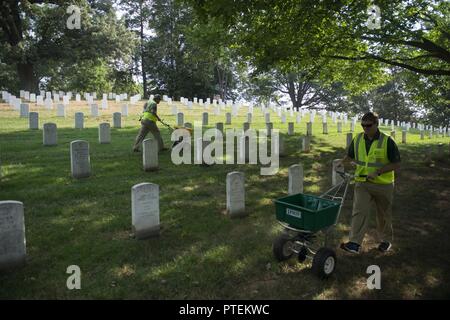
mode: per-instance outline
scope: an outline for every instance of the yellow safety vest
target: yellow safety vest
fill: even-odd
[[[147,105],[148,106],[144,111],[142,117],[142,119],[147,119],[154,122],[157,122],[157,120],[156,116],[152,113],[148,111],[147,111],[151,104],[153,103],[157,104],[153,101],[149,101]]]
[[[387,153],[387,147],[389,136],[381,132],[380,133],[378,140],[373,142],[368,153],[366,151],[366,147],[363,133],[358,134],[354,139],[355,161],[357,165],[355,173],[355,182],[365,182],[368,174],[376,171],[390,162]],[[392,184],[394,181],[394,171],[390,171],[382,174],[369,181],[378,184]]]

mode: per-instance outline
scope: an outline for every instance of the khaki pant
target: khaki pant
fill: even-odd
[[[350,241],[361,245],[368,228],[371,209],[371,205],[375,205],[376,212],[377,232],[378,242],[385,241],[393,242],[392,213],[392,207],[394,184],[390,184],[386,185],[367,182],[356,182],[354,192],[354,198],[350,237]]]
[[[158,143],[158,147],[160,151],[162,150],[164,146],[162,138],[159,130],[155,122],[146,119],[141,121],[141,127],[137,136],[134,144],[133,149],[138,150],[141,144],[145,138],[149,131],[154,137]]]

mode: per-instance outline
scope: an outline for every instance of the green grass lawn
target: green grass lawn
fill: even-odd
[[[0,182],[0,200],[16,200],[24,203],[27,247],[27,265],[20,269],[0,274],[0,298],[30,299],[253,299],[448,298],[450,294],[450,250],[449,187],[450,167],[448,150],[449,138],[438,137],[421,140],[417,132],[408,135],[408,144],[399,144],[403,163],[397,178],[394,211],[394,230],[396,239],[393,251],[385,255],[378,253],[371,232],[366,237],[363,254],[355,257],[338,252],[338,263],[336,273],[326,281],[317,279],[310,270],[310,263],[300,264],[295,259],[282,263],[276,262],[271,251],[272,241],[281,230],[276,220],[272,200],[286,195],[288,187],[288,166],[302,162],[305,172],[305,193],[320,194],[331,186],[331,161],[345,154],[345,143],[350,124],[344,125],[342,134],[337,133],[336,125],[329,118],[328,135],[322,135],[321,118],[316,117],[310,153],[300,152],[300,137],[305,134],[308,116],[295,126],[295,136],[286,136],[287,128],[273,112],[271,116],[274,127],[280,129],[286,140],[288,156],[280,159],[280,171],[275,176],[261,176],[259,165],[217,165],[209,166],[172,164],[169,151],[159,155],[160,169],[155,172],[143,172],[141,154],[132,153],[131,148],[139,126],[137,120],[141,105],[130,108],[130,116],[122,119],[122,129],[111,129],[112,144],[102,145],[98,144],[98,124],[105,121],[112,123],[112,112],[119,111],[119,106],[110,101],[110,110],[100,110],[101,118],[90,118],[87,106],[70,106],[65,119],[56,117],[56,110],[39,109],[40,123],[53,122],[58,125],[58,146],[45,148],[42,144],[42,130],[28,130],[28,122],[5,104],[0,104],[0,157],[2,174]],[[131,187],[144,181],[160,185],[161,236],[147,240],[134,240],[131,229]],[[247,217],[232,219],[223,214],[226,208],[226,174],[232,171],[245,172]],[[71,178],[69,143],[78,139],[89,141],[92,174],[90,178],[79,180]],[[350,194],[344,206],[337,232],[337,242],[347,239],[352,203]],[[370,290],[366,288],[367,266],[379,264],[382,274],[382,290]],[[81,290],[68,290],[66,268],[76,264],[82,269]],[[425,162],[425,148],[432,145],[435,153],[439,142],[445,143],[445,159]],[[190,111],[178,104],[178,110],[185,112],[185,122],[201,121],[202,108],[197,106]],[[245,107],[225,128],[241,128],[248,112]],[[167,122],[174,125],[176,121],[167,104],[161,103],[158,111]],[[74,129],[74,111],[85,111],[85,130]],[[265,129],[264,119],[256,108],[252,128]],[[217,122],[225,122],[225,113],[220,116],[209,115],[209,128]],[[170,132],[160,125],[166,145],[170,145]],[[401,140],[401,131],[397,131],[397,140]],[[287,122],[296,120],[288,116]]]

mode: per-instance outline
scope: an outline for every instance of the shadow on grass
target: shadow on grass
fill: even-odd
[[[449,258],[448,223],[448,161],[431,169],[415,159],[421,155],[423,146],[403,146],[405,166],[398,176],[394,209],[395,246],[392,254],[382,255],[369,248],[376,245],[369,234],[365,253],[357,257],[350,257],[338,252],[338,267],[334,276],[326,281],[317,280],[309,269],[309,264],[303,265],[295,262],[277,263],[271,253],[271,243],[280,229],[276,222],[272,200],[287,194],[287,166],[301,162],[305,170],[305,193],[322,193],[331,185],[331,161],[342,156],[346,150],[329,141],[331,137],[314,136],[310,154],[299,152],[299,135],[285,137],[289,155],[280,159],[280,173],[273,176],[260,176],[259,166],[243,165],[216,165],[209,167],[194,165],[174,166],[170,160],[170,152],[161,154],[159,172],[142,172],[142,155],[131,153],[131,145],[138,130],[112,129],[112,144],[99,145],[96,128],[77,131],[73,129],[58,129],[59,146],[46,148],[42,146],[42,131],[1,134],[2,165],[8,167],[8,173],[1,179],[2,200],[11,199],[24,201],[28,252],[28,265],[24,268],[0,277],[0,298],[132,298],[171,299],[175,298],[258,299],[367,298],[448,298],[448,272]],[[137,241],[131,236],[131,186],[142,182],[152,182],[160,185],[161,234],[159,238]],[[244,171],[246,179],[246,210],[249,215],[245,218],[231,219],[223,214],[226,201],[226,173],[236,170]],[[70,176],[69,142],[78,139],[89,140],[93,175],[90,179],[74,180]],[[371,291],[366,288],[366,267],[377,263],[382,269],[382,291]],[[67,279],[66,268],[74,263],[82,269],[82,291],[68,291],[65,285]],[[347,236],[352,201],[347,201],[344,206],[336,237],[341,240]],[[165,141],[169,142],[169,130],[162,129]]]

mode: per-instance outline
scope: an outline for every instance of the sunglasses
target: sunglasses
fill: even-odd
[[[369,128],[373,126],[373,124],[362,124],[360,125],[364,128]]]

